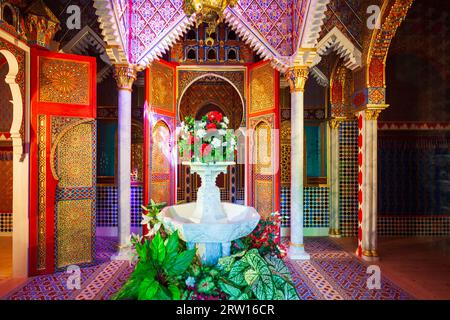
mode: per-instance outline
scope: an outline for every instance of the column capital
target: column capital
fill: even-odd
[[[119,90],[123,90],[132,91],[132,86],[134,82],[137,78],[137,70],[135,66],[134,65],[122,64],[115,64],[114,67],[114,77],[117,83],[117,86]]]
[[[365,111],[364,114],[366,120],[371,120],[375,121],[379,119],[378,118],[381,112],[386,109],[389,105],[385,104],[381,104],[379,105],[367,105],[367,108],[363,111]]]
[[[285,77],[289,84],[291,93],[296,92],[304,92],[304,88],[309,74],[309,67],[307,66],[295,66],[288,69],[285,74]]]
[[[331,129],[338,129],[340,125],[345,119],[345,117],[334,117],[329,120],[329,125]]]

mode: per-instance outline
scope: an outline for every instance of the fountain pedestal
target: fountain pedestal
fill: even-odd
[[[202,182],[197,194],[197,202],[166,207],[161,212],[159,217],[166,229],[172,232],[178,230],[180,237],[188,243],[188,248],[192,248],[197,247],[197,251],[201,259],[202,263],[209,265],[215,265],[219,258],[230,254],[231,241],[238,239],[247,235],[253,231],[259,221],[260,217],[254,208],[230,203],[222,203],[220,200],[220,190],[216,185],[216,178],[221,172],[226,173],[228,165],[234,164],[233,162],[203,163],[196,163],[186,162],[182,164],[191,166],[191,172],[195,172],[200,175]]]

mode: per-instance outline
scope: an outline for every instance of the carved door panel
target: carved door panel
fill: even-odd
[[[279,73],[271,67],[270,62],[262,62],[250,66],[248,72],[249,85],[248,96],[247,125],[248,131],[247,140],[248,148],[247,169],[248,173],[247,180],[247,204],[255,207],[264,218],[280,209],[280,177],[279,154],[280,150],[279,133],[280,123],[278,94],[279,80]]]
[[[176,174],[177,162],[176,141],[175,137],[176,133],[176,125],[175,72],[176,67],[173,65],[164,61],[155,61],[146,71],[146,101],[144,117],[144,204],[148,204],[152,198],[156,202],[166,202],[169,204],[174,204],[176,200]]]
[[[89,264],[94,262],[95,254],[96,142],[96,58],[54,53],[33,48],[31,70],[31,99],[30,194],[30,230],[29,271],[32,275],[50,273],[73,264]]]

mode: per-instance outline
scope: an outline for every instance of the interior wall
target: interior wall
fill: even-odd
[[[407,17],[400,27],[391,45],[387,59],[386,77],[387,87],[387,101],[389,108],[381,113],[379,120],[378,157],[378,195],[379,233],[383,235],[450,235],[449,173],[450,167],[450,62],[446,53],[450,48],[449,38],[450,6],[449,2],[417,0],[413,4]]]

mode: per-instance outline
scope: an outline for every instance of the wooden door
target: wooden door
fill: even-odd
[[[29,271],[31,275],[50,273],[63,269],[69,265],[89,265],[95,261],[96,169],[96,58],[56,53],[32,48],[31,57],[31,109],[30,208]]]

